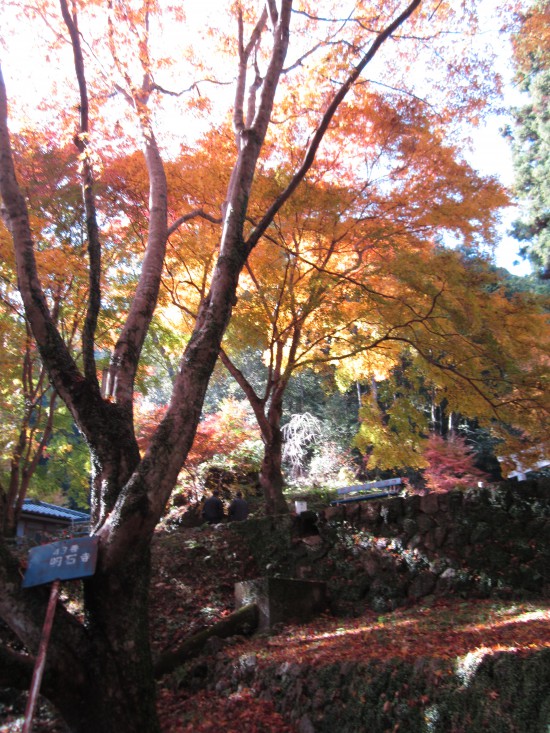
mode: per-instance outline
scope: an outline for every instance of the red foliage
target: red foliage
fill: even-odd
[[[547,602],[532,604],[520,602],[511,603],[488,600],[466,601],[453,599],[439,601],[428,607],[417,607],[395,611],[381,616],[371,611],[356,619],[321,617],[308,626],[287,626],[281,634],[266,641],[265,637],[259,636],[225,648],[223,653],[237,664],[242,654],[255,654],[261,666],[275,666],[286,663],[319,667],[346,662],[368,663],[374,660],[403,660],[413,663],[421,657],[431,661],[431,684],[435,687],[445,683],[446,677],[455,677],[461,668],[466,676],[487,656],[502,652],[523,654],[549,647],[550,609]],[[204,691],[195,694],[161,684],[158,703],[163,733],[212,733],[221,729],[229,733],[296,733],[296,728],[275,710],[271,702],[261,699],[248,687],[235,693]],[[430,700],[428,695],[418,696],[404,683],[400,692],[400,700],[412,707],[428,705]],[[388,700],[382,705],[385,711],[390,712],[392,701]],[[498,695],[497,691],[489,691],[490,696]],[[168,678],[162,682],[169,685]]]
[[[153,405],[145,408],[137,402],[140,408],[136,413],[136,435],[139,447],[142,454],[146,450],[150,442],[151,437],[167,411],[167,405]]]
[[[269,664],[288,662],[319,665],[348,661],[367,662],[376,659],[399,659],[413,661],[421,657],[453,661],[468,654],[486,655],[505,650],[517,652],[550,647],[550,609],[547,602],[538,603],[536,609],[527,603],[509,604],[483,600],[461,601],[443,599],[430,606],[395,611],[381,617],[374,612],[369,612],[357,619],[318,619],[310,626],[288,627],[283,634],[268,641]],[[225,653],[238,655],[260,652],[260,641],[253,639]]]
[[[216,455],[228,455],[246,441],[251,440],[256,440],[259,436],[258,430],[250,416],[246,402],[232,399],[223,400],[218,412],[204,416],[199,424],[193,445],[185,465],[190,468],[196,467],[202,463],[211,459]],[[156,406],[140,412],[137,423],[138,444],[143,452],[146,448],[154,431],[166,412],[166,406]]]
[[[243,690],[226,697],[203,691],[182,701],[181,696],[165,688],[160,691],[159,698],[160,716],[163,733],[217,733],[222,730],[226,733],[296,733],[296,728],[275,711],[272,703],[258,698],[249,690]]]
[[[259,438],[259,433],[257,427],[251,418],[249,412],[248,404],[244,401],[229,399],[221,402],[221,409],[216,413],[206,415],[200,423],[197,432],[187,463],[189,465],[196,466],[212,458],[216,455],[228,455],[248,440],[255,440]]]
[[[424,456],[429,465],[424,472],[427,486],[431,491],[444,492],[457,488],[465,489],[475,487],[480,480],[487,480],[487,474],[474,466],[474,452],[462,437],[453,435],[446,439],[433,433],[428,440],[428,445],[424,452]]]

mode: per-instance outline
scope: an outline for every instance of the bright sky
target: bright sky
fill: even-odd
[[[500,130],[506,122],[505,118],[493,116],[487,120],[486,125],[473,133],[474,149],[468,158],[472,165],[483,173],[494,175],[506,186],[511,186],[513,182],[513,172],[511,152],[508,142],[502,137]],[[46,88],[52,83],[53,68],[36,55],[41,44],[17,44],[16,48],[10,47],[7,54],[0,39],[0,52],[3,63],[3,70],[9,94],[15,99],[13,89],[19,90],[23,87],[28,90],[38,90]],[[522,260],[518,255],[519,243],[507,235],[513,220],[518,217],[516,210],[512,208],[504,213],[500,231],[501,241],[495,252],[495,259],[497,264],[518,275],[524,275],[531,271],[530,265]],[[494,35],[496,47],[501,47],[500,61],[505,69],[509,66],[510,50],[501,46],[502,42],[492,25],[490,20],[485,35],[489,34]],[[506,100],[506,104],[518,104],[519,100],[510,83]],[[481,0],[490,13],[495,4],[495,0]],[[33,31],[40,26],[34,23]],[[32,112],[34,117],[37,111],[35,107]],[[67,57],[68,63],[73,60]],[[18,58],[18,50],[22,54]],[[511,71],[507,74],[511,79]],[[28,98],[33,98],[31,93]]]
[[[475,131],[474,138],[474,150],[469,158],[472,165],[482,173],[495,176],[506,186],[511,187],[514,181],[512,155],[509,143],[502,137],[501,130],[507,122],[506,118],[492,116],[483,127]],[[511,207],[503,211],[500,232],[501,240],[495,251],[495,261],[498,266],[504,267],[514,274],[522,276],[529,274],[532,270],[530,264],[522,259],[518,253],[520,243],[508,235],[513,222],[519,215],[517,207]]]
[[[473,132],[474,146],[469,162],[482,173],[495,176],[506,186],[512,188],[514,181],[514,177],[511,146],[500,131],[512,120],[507,116],[490,115],[482,127]],[[495,260],[497,265],[505,268],[519,276],[528,275],[532,270],[531,265],[519,256],[520,243],[508,235],[513,222],[519,215],[517,207],[511,207],[503,212],[500,233],[501,240],[495,252]],[[493,46],[499,51],[498,62],[505,80],[504,95],[504,107],[519,106],[524,103],[513,82],[513,71],[511,65],[511,47],[504,43],[495,28],[492,21],[488,19],[487,32],[494,36]],[[496,0],[488,0],[488,6],[494,5]]]

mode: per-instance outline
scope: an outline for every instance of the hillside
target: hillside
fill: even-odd
[[[460,572],[472,582],[443,590],[443,585],[416,599],[417,578],[427,574],[423,563],[410,567],[388,538],[369,535],[353,524],[327,522],[319,532],[291,517],[277,519],[257,518],[238,525],[186,528],[171,522],[159,528],[153,544],[153,573],[150,621],[155,656],[178,648],[186,638],[230,615],[234,608],[234,583],[266,574],[306,574],[326,580],[331,601],[326,613],[307,624],[279,625],[265,633],[209,640],[201,653],[159,680],[159,707],[164,733],[206,733],[221,730],[242,733],[383,733],[390,731],[405,733],[547,733],[550,722],[550,600],[543,582],[544,593],[509,589],[509,578],[492,569],[504,581],[489,594],[486,576],[482,584],[464,563]],[[514,578],[538,574],[548,559],[547,504],[531,522],[521,520],[527,532],[538,526],[541,535],[529,545],[505,527],[499,528],[507,539],[496,553],[494,540],[487,543],[495,557],[508,553],[507,563]],[[0,732],[19,731],[24,696],[0,696]],[[35,730],[44,733],[62,733],[62,725],[43,707]],[[408,595],[392,595],[392,582],[409,588]],[[74,590],[67,584],[66,602]]]
[[[442,732],[546,733],[550,718],[550,599],[469,598],[459,593],[448,597],[429,595],[419,603],[408,601],[400,608],[379,613],[364,603],[333,600],[338,613],[330,612],[306,625],[287,625],[256,636],[209,641],[201,657],[191,660],[160,683],[159,700],[165,733],[210,731],[332,733],[403,731],[407,733]],[[292,566],[289,555],[303,562],[303,553],[315,554],[318,575],[329,569],[335,585],[351,593],[353,581],[342,575],[347,565],[357,568],[364,553],[358,545],[340,540],[328,552],[315,543],[309,544],[278,526],[275,531],[282,552],[277,553],[275,540],[262,524],[261,544],[242,542],[243,536],[254,537],[242,527],[174,531],[156,540],[156,576],[151,617],[153,637],[159,651],[176,645],[189,634],[232,611],[234,581],[261,575],[255,557],[263,562],[269,553],[271,568]],[[362,583],[356,576],[355,588]]]

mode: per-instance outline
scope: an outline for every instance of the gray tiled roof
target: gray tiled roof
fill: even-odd
[[[65,520],[69,522],[86,522],[90,520],[90,514],[51,504],[35,499],[26,498],[23,503],[22,514],[31,514],[44,516],[61,520]]]

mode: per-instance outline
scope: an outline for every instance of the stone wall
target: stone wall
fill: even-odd
[[[351,503],[327,508],[318,514],[312,512],[299,516],[263,517],[229,525],[228,530],[242,535],[261,576],[326,581],[330,608],[334,613],[355,614],[369,607],[382,612],[434,595],[461,595],[465,597],[499,596],[505,598],[550,597],[550,481],[504,482],[494,487],[462,492],[405,496]]]
[[[426,606],[439,595],[531,597],[538,603],[542,595],[550,595],[550,483],[521,482],[484,490],[392,498],[348,504],[301,516],[262,517],[228,525],[225,531],[237,533],[261,572],[270,578],[289,576],[325,581],[333,613],[361,615],[368,606],[382,613],[421,600]],[[342,733],[398,731],[413,733],[461,731],[495,733],[544,733],[550,718],[550,649],[541,648],[520,652],[476,647],[483,636],[472,635],[472,652],[462,656],[441,655],[440,629],[427,613],[427,629],[434,629],[434,647],[421,643],[402,658],[378,653],[357,662],[353,652],[354,644],[368,646],[368,639],[348,634],[346,654],[337,660],[329,652],[312,662],[294,655],[291,660],[274,661],[268,647],[260,653],[224,654],[222,641],[206,660],[179,670],[178,683],[194,690],[206,688],[213,696],[228,696],[245,691],[272,704],[303,733]],[[468,606],[466,626],[454,615],[449,618],[448,629],[460,623],[468,635],[478,607],[480,620],[493,613],[493,603],[448,604],[450,609]],[[338,644],[340,628],[336,633],[313,635],[314,644]],[[384,640],[373,630],[373,644],[383,649]],[[390,615],[383,622],[392,634]],[[284,636],[274,647],[284,649]]]
[[[389,498],[330,507],[322,513],[319,524],[320,536],[327,539],[332,529],[341,539],[343,531],[354,538],[355,548],[350,548],[356,581],[355,592],[345,593],[351,601],[366,597],[374,607],[385,608],[401,604],[405,599],[414,600],[430,594],[462,593],[468,595],[530,596],[535,595],[550,596],[550,480],[514,483],[506,482],[491,488]]]

